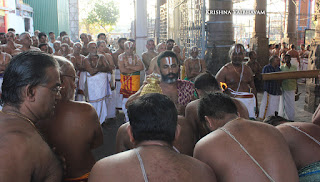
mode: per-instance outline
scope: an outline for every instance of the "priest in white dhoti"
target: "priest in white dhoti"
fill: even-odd
[[[85,58],[84,62],[86,71],[87,71],[86,76],[86,87],[87,93],[86,92],[87,101],[96,109],[99,119],[101,125],[106,119],[107,117],[107,98],[110,97],[111,93],[110,82],[109,84],[108,73],[112,73],[112,68],[108,63],[104,55],[97,54],[97,44],[94,42],[89,42],[88,47],[89,55]]]

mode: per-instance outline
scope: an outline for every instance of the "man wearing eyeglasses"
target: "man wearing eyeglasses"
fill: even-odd
[[[217,83],[222,82],[227,84],[231,96],[239,100],[245,104],[247,108],[251,119],[255,119],[258,112],[257,97],[256,89],[254,84],[253,73],[250,67],[245,65],[244,62],[245,50],[243,44],[236,44],[231,47],[229,52],[229,56],[232,61],[223,66],[216,75]]]
[[[92,167],[96,162],[91,151],[93,149],[103,144],[103,137],[102,132],[97,114],[94,108],[90,104],[83,102],[78,102],[74,101],[74,97],[76,85],[75,85],[77,78],[75,70],[71,62],[62,57],[55,57],[60,66],[61,88],[61,100],[58,101],[55,108],[54,116],[38,125],[43,135],[50,146],[55,149],[56,152],[65,159],[65,164],[66,164],[64,180],[67,181],[86,180],[88,177]]]
[[[0,113],[0,135],[1,139],[0,156],[0,177],[1,181],[33,181],[52,182],[61,181],[62,175],[62,167],[56,157],[35,126],[42,120],[52,116],[56,102],[61,96],[59,92],[61,87],[59,71],[59,65],[53,57],[39,51],[28,51],[20,54],[14,57],[8,66],[5,72],[2,87],[1,103],[4,107]]]

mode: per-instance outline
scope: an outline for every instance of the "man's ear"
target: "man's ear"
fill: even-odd
[[[131,125],[129,124],[126,129],[127,131],[127,133],[130,139],[130,142],[134,144],[135,146],[135,141],[133,136],[132,129]]]
[[[35,87],[28,85],[25,87],[24,86],[23,93],[24,91],[25,98],[27,101],[34,102],[35,100],[35,94],[37,90],[36,91]]]

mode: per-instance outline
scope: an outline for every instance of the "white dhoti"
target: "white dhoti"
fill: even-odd
[[[121,80],[120,71],[121,70],[117,69],[115,71],[115,85],[116,95],[113,97],[115,97],[115,101],[116,107],[117,109],[121,109],[122,108],[122,104],[123,96],[124,95],[120,94],[121,85],[121,81],[119,80]]]
[[[279,108],[279,105],[280,95],[274,95],[270,94],[265,91],[264,90],[264,94],[261,103],[259,113],[259,117],[262,121],[263,120],[269,116],[274,116],[276,110],[278,113]]]
[[[107,73],[102,73],[100,72],[93,76],[91,76],[88,72],[87,75],[87,81],[88,97],[88,101],[95,109],[98,115],[100,123],[101,124],[104,122],[107,116],[107,99],[111,94],[111,89],[110,87]]]
[[[256,106],[256,99],[254,94],[253,93],[243,92],[237,92],[230,89],[229,89],[234,97],[236,99],[242,102],[247,108],[249,114],[249,118],[255,119],[256,118],[255,114]]]
[[[295,117],[295,91],[293,90],[291,91],[283,91],[283,93],[281,97],[280,96],[279,112],[279,116],[286,118],[286,119],[294,121]]]
[[[85,98],[86,93],[85,95],[86,91],[85,92],[86,85],[85,87],[86,83],[86,76],[87,72],[78,72],[77,75],[79,76],[79,80],[77,84],[77,90],[76,97],[76,101],[83,101],[87,100]]]
[[[116,116],[116,90],[113,90],[112,93],[112,95],[108,96],[106,102],[107,100],[107,118],[115,118]],[[110,85],[111,86],[113,81],[112,79],[112,75],[109,73],[108,72],[108,77]]]
[[[297,71],[301,70],[300,69],[300,65],[297,59],[298,58],[291,58],[290,64],[291,62],[291,64],[296,66],[297,67]]]

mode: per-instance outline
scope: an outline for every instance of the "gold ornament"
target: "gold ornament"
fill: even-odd
[[[148,93],[158,93],[162,94],[162,90],[159,84],[160,84],[160,75],[156,74],[152,73],[154,74],[149,75],[151,76],[147,78],[147,83],[143,88],[140,94],[140,96],[142,96]]]

